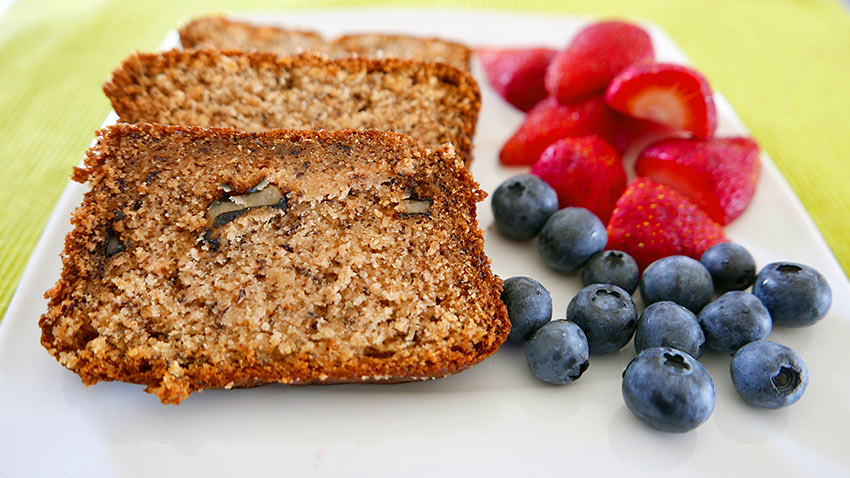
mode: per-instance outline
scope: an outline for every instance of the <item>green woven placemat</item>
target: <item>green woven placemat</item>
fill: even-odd
[[[493,8],[535,13],[553,13],[648,18],[667,30],[714,86],[725,95],[785,175],[826,238],[846,272],[850,270],[850,196],[843,191],[850,177],[850,17],[835,0],[558,0],[488,1],[461,0],[430,3],[435,7]],[[110,107],[99,88],[129,51],[154,49],[178,19],[229,10],[352,7],[364,4],[357,1],[174,1],[148,0],[140,2],[18,0],[0,19],[0,317],[4,313],[31,252],[73,168],[78,162]],[[367,2],[373,6],[423,6],[422,2]]]

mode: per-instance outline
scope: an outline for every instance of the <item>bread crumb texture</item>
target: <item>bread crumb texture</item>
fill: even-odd
[[[267,52],[283,55],[292,55],[305,52],[326,53],[328,45],[319,33],[298,29],[286,29],[274,26],[252,24],[247,22],[233,21],[223,17],[211,16],[194,19],[182,27],[179,31],[181,45],[186,49],[209,49],[255,51]]]
[[[499,297],[502,281],[491,272],[474,209],[484,195],[451,149],[427,150],[406,136],[383,132],[342,132],[274,131],[256,134],[226,129],[120,124],[103,130],[73,179],[90,182],[90,190],[72,217],[73,231],[66,237],[61,278],[46,295],[50,305],[40,321],[43,346],[63,365],[80,375],[86,385],[109,379],[144,384],[165,403],[178,403],[197,389],[253,386],[273,382],[290,384],[411,381],[457,373],[492,354],[505,339],[511,326]]]
[[[480,93],[476,82],[469,74],[445,64],[389,59],[346,58],[334,60],[308,54],[292,57],[283,57],[266,53],[222,52],[210,50],[174,51],[132,55],[116,70],[104,89],[121,121],[130,123],[143,122],[179,125],[229,127],[247,131],[262,131],[274,129],[383,130],[406,134],[431,148],[450,142],[467,165],[472,159],[472,140],[480,106]]]
[[[261,25],[214,16],[194,19],[180,29],[181,45],[187,49],[207,49],[257,51],[286,55],[292,55],[308,52],[335,57],[345,57],[355,55],[371,58],[395,58],[447,63],[466,71],[470,70],[471,50],[465,45],[443,39],[411,36],[370,33],[344,35],[333,40],[325,40],[317,32],[266,25]]]

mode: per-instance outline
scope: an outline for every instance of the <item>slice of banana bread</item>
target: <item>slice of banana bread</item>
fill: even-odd
[[[129,56],[103,88],[122,122],[145,122],[184,125],[230,127],[248,131],[279,129],[374,129],[405,133],[431,148],[450,142],[467,165],[471,160],[472,139],[480,106],[480,92],[474,79],[465,72],[445,64],[392,59],[347,58],[334,60],[312,55],[282,57],[267,53],[223,52],[210,50],[174,51]]]
[[[378,58],[388,57],[426,61],[446,62],[466,71],[470,69],[471,50],[462,44],[437,38],[427,38],[404,35],[393,35],[372,33],[346,35],[327,42],[316,32],[261,25],[215,16],[195,18],[179,30],[182,47],[187,49],[210,48],[225,50],[262,51],[283,55],[293,55],[308,51],[338,57],[355,55]]]
[[[327,44],[321,35],[315,32],[295,29],[285,29],[277,27],[243,23],[216,16],[193,19],[178,31],[183,48],[255,51],[263,51],[286,55],[292,55],[304,52],[324,53],[327,49]]]
[[[80,375],[86,386],[108,379],[144,384],[165,403],[178,403],[195,390],[286,383],[398,382],[440,377],[461,371],[492,354],[505,339],[511,326],[500,298],[501,280],[492,273],[476,218],[476,203],[485,197],[450,147],[430,152],[405,135],[375,131],[321,132],[279,130],[254,134],[228,129],[119,124],[102,130],[74,179],[92,186],[72,218],[74,230],[66,237],[61,278],[46,295],[50,305],[41,319],[42,344],[61,364]]]
[[[336,56],[345,56],[353,54],[373,58],[396,58],[447,63],[466,71],[470,70],[471,50],[464,45],[437,38],[428,38],[399,35],[371,33],[367,34],[350,34],[339,37],[330,43],[330,52]]]

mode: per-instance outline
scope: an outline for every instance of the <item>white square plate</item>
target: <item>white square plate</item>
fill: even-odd
[[[60,275],[59,256],[72,210],[80,203],[85,187],[73,182],[66,188],[32,256],[0,329],[0,466],[5,476],[139,476],[154,475],[227,476],[274,475],[451,476],[601,475],[758,476],[833,476],[850,474],[847,433],[850,428],[850,375],[845,352],[850,334],[850,285],[802,206],[768,157],[762,154],[764,168],[755,199],[747,212],[726,229],[729,237],[750,249],[760,266],[784,259],[809,264],[823,273],[832,285],[834,301],[830,314],[817,326],[801,330],[777,328],[770,338],[793,347],[807,363],[812,378],[803,400],[788,409],[768,411],[748,407],[735,393],[728,373],[729,357],[707,353],[702,360],[715,380],[718,401],[713,416],[695,431],[684,435],[661,434],[640,423],[626,408],[620,395],[620,373],[634,354],[631,343],[617,354],[591,357],[591,367],[577,383],[559,387],[545,385],[529,374],[521,348],[506,346],[486,362],[458,375],[425,383],[307,387],[269,386],[250,390],[210,391],[195,394],[178,407],[166,406],[134,385],[106,382],[86,390],[77,376],[61,367],[40,345],[37,321],[46,308],[42,295]],[[459,11],[357,9],[251,16],[256,21],[318,30],[330,37],[343,32],[380,31],[443,36],[473,45],[562,47],[588,19]],[[479,219],[486,232],[486,250],[500,276],[527,275],[540,280],[552,293],[555,318],[563,318],[567,303],[580,287],[578,276],[561,276],[546,269],[536,255],[534,244],[507,241],[494,232],[488,199],[479,206]],[[497,159],[500,147],[522,121],[523,115],[502,101],[485,83],[478,64],[473,70],[481,85],[483,103],[475,141],[474,177],[491,193],[504,179],[525,170],[502,168]],[[648,24],[659,60],[684,63],[688,60],[665,33]],[[748,134],[730,105],[718,94],[719,135]],[[162,46],[177,45],[176,32],[171,32]]]

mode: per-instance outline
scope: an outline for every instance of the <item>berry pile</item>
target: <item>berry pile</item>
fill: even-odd
[[[606,225],[610,249],[623,250],[633,257],[641,270],[657,259],[672,255],[686,255],[697,260],[708,247],[727,241],[722,227],[739,217],[751,202],[760,172],[759,145],[747,137],[715,137],[717,115],[711,87],[699,72],[686,66],[655,62],[652,42],[646,30],[623,21],[601,21],[582,29],[564,50],[556,52],[549,49],[481,49],[479,53],[490,85],[509,102],[527,113],[524,122],[502,148],[499,161],[505,166],[531,166],[530,172],[552,186],[560,208],[581,207],[591,211]],[[638,154],[635,166],[636,179],[629,184],[621,156],[628,151]],[[663,137],[639,151],[633,151],[648,138]]]
[[[801,397],[809,379],[805,364],[791,348],[766,340],[774,326],[803,327],[821,320],[831,305],[831,290],[823,277],[809,266],[788,262],[769,263],[756,275],[755,261],[744,247],[728,242],[722,227],[743,214],[752,199],[760,171],[759,146],[749,137],[714,137],[717,119],[711,88],[701,73],[683,66],[655,62],[650,36],[640,27],[620,21],[603,21],[584,28],[562,52],[545,49],[480,50],[490,84],[510,103],[528,113],[524,122],[499,153],[503,166],[531,166],[530,173],[510,178],[494,192],[491,203],[498,231],[515,240],[537,239],[537,249],[545,265],[566,275],[580,270],[584,288],[569,302],[565,320],[552,320],[552,297],[542,284],[526,276],[507,279],[502,296],[512,324],[511,342],[526,343],[526,357],[532,373],[545,382],[562,385],[579,379],[589,366],[589,356],[616,352],[633,340],[636,354],[623,373],[622,394],[628,408],[648,425],[669,432],[687,432],[709,419],[717,399],[712,378],[698,360],[705,348],[731,355],[731,380],[742,399],[757,407],[776,408],[791,405]],[[628,184],[621,155],[651,134],[670,136],[650,144],[637,154],[635,180]],[[640,314],[631,295],[639,289],[645,309]]]
[[[646,308],[639,314],[630,292],[612,283],[598,282],[586,286],[573,297],[566,310],[566,320],[552,320],[551,296],[542,284],[526,276],[506,279],[503,296],[514,331],[508,339],[514,342],[526,341],[526,358],[533,375],[550,384],[564,384],[577,380],[589,367],[589,356],[617,352],[633,340],[636,355],[623,372],[622,393],[627,406],[635,415],[653,427],[668,432],[688,432],[707,420],[713,411],[716,397],[713,379],[698,360],[705,348],[732,356],[730,370],[732,383],[744,401],[761,408],[780,408],[797,402],[808,384],[808,372],[804,362],[791,348],[766,340],[775,323],[771,315],[795,319],[782,325],[793,327],[807,326],[822,319],[831,304],[831,290],[822,276],[811,267],[794,263],[772,263],[764,267],[756,278],[752,293],[734,289],[714,298],[719,285],[752,264],[752,258],[742,246],[724,242],[706,251],[701,263],[686,256],[672,256],[653,262],[639,280],[639,291]],[[623,251],[605,251],[582,263],[599,277],[621,278],[631,258]],[[563,227],[578,230],[589,211],[567,219]],[[746,282],[734,282],[740,289],[753,285],[752,275]],[[787,314],[790,303],[795,310]],[[712,264],[711,272],[703,262]],[[577,240],[587,240],[588,233]]]

